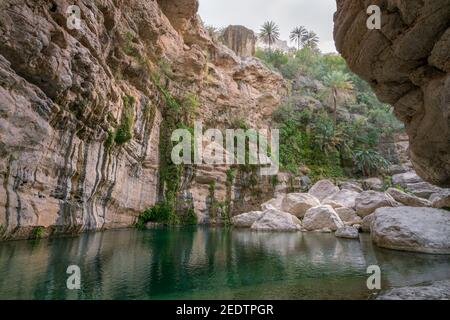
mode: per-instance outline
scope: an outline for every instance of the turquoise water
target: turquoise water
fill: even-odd
[[[143,231],[133,230],[120,230],[86,234],[76,237],[34,241],[17,241],[0,243],[0,299],[367,299],[374,293],[366,288],[367,266],[377,264],[382,269],[382,288],[410,285],[428,281],[450,279],[450,260],[448,256],[425,255],[385,250],[374,247],[367,236],[362,236],[360,241],[340,239],[328,234],[296,233],[258,233],[247,230],[200,228],[174,228]],[[68,265],[78,265],[81,270],[81,290],[70,291],[66,286]]]

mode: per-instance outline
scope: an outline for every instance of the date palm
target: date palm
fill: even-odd
[[[269,22],[265,22],[261,28],[259,36],[260,39],[269,46],[269,50],[271,50],[272,44],[273,44],[278,40],[279,40],[280,35],[279,28],[276,24],[276,23],[272,21],[267,21]]]
[[[340,71],[333,71],[324,77],[324,82],[326,86],[325,92],[329,99],[333,101],[333,122],[334,128],[336,128],[337,116],[337,109],[338,91],[348,91],[353,89],[353,84],[350,79],[348,74]]]
[[[310,48],[310,49],[314,49],[318,47],[317,46],[319,42],[319,38],[315,32],[314,31],[310,31],[306,33],[302,39],[304,46]]]
[[[303,40],[308,33],[308,32],[305,27],[301,26],[295,28],[293,29],[295,30],[291,31],[290,38],[291,42],[295,42],[297,45],[298,50],[300,50],[300,46],[303,45]]]

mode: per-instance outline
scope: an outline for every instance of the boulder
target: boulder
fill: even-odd
[[[283,212],[279,210],[273,209],[267,210],[269,211],[264,212],[261,218],[253,223],[250,229],[257,231],[299,231],[301,227],[301,221],[296,217],[289,213]]]
[[[382,192],[372,191],[366,191],[360,194],[359,194],[355,201],[355,205],[356,211],[359,216],[363,218],[368,215],[372,214],[376,209],[383,207],[391,207],[400,206],[400,204],[394,200],[391,196],[387,194]]]
[[[392,178],[392,183],[395,185],[399,185],[403,187],[406,187],[407,183],[408,184],[423,182],[423,181],[414,171],[404,172],[406,173],[395,174]]]
[[[371,227],[372,231],[372,239],[377,246],[381,247],[391,249],[415,252],[419,252],[437,254],[450,254],[450,213],[444,210],[431,208],[398,207],[394,208],[380,208],[376,210]]]
[[[349,190],[354,191],[360,193],[364,191],[361,184],[354,182],[345,182],[340,185],[341,190]]]
[[[305,214],[302,225],[304,230],[310,231],[333,232],[340,228],[344,226],[344,225],[338,214],[336,212],[331,206],[327,205],[322,205],[309,209]]]
[[[359,194],[358,192],[344,189],[337,192],[323,200],[323,204],[327,205],[328,204],[332,205],[334,207],[336,207],[331,204],[334,202],[340,205],[340,207],[353,208],[355,207],[355,201]]]
[[[282,203],[285,196],[286,195],[280,195],[262,204],[261,207],[262,211],[266,211],[272,209],[282,210]]]
[[[359,239],[359,232],[357,228],[350,226],[345,226],[340,228],[335,232],[335,236],[340,238],[353,239]]]
[[[378,178],[370,178],[363,181],[363,183],[364,189],[369,190],[382,191],[384,186],[384,184],[382,180]]]
[[[429,284],[424,285],[412,286],[397,288],[392,289],[382,293],[377,296],[376,300],[450,300],[450,280],[445,280],[443,281],[439,281],[433,282]]]
[[[356,211],[350,208],[337,208],[335,210],[345,225],[349,225],[362,224],[362,219],[356,213]]]
[[[284,198],[282,202],[282,211],[287,212],[301,219],[305,214],[307,210],[313,207],[319,206],[320,204],[319,200],[313,196],[309,194],[305,193],[293,193],[287,194]]]
[[[330,180],[321,180],[314,184],[311,188],[308,193],[312,195],[318,199],[319,201],[323,201],[327,197],[331,196],[339,191],[339,188],[333,184]]]
[[[433,194],[430,198],[431,203],[432,201],[432,207],[437,208],[450,208],[450,191],[446,191],[448,192],[444,192]]]
[[[429,199],[432,194],[441,192],[443,189],[426,182],[418,182],[420,183],[416,183],[406,184],[406,190],[411,193],[418,197],[424,198],[425,199]]]
[[[263,216],[263,212],[261,211],[253,211],[251,212],[245,213],[232,217],[231,221],[234,226],[238,228],[249,228],[258,220]]]
[[[362,222],[361,227],[362,232],[367,233],[371,233],[371,226],[374,216],[374,214],[371,214],[363,218]]]
[[[400,190],[394,188],[390,188],[385,192],[388,194],[395,200],[404,205],[414,207],[429,207],[431,206],[431,202],[427,200],[406,193]]]

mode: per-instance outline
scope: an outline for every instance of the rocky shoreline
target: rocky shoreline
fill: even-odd
[[[450,212],[440,209],[447,206],[449,197],[445,195],[446,189],[438,190],[430,196],[431,201],[395,188],[389,188],[385,192],[370,190],[363,191],[361,186],[356,182],[349,182],[342,184],[340,188],[328,180],[320,180],[306,193],[289,193],[281,195],[262,204],[261,211],[254,211],[238,215],[232,218],[232,224],[237,228],[249,228],[255,231],[264,231],[319,232],[334,233],[336,237],[350,239],[359,239],[359,232],[369,232],[374,243],[379,247],[405,251],[438,254],[450,254]],[[407,177],[413,177],[413,173],[408,172],[393,177],[398,182],[403,183]]]

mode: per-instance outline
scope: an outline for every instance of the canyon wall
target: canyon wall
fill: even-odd
[[[410,156],[416,172],[427,181],[440,186],[450,186],[450,1],[446,0],[425,1],[421,0],[378,0],[374,1],[356,0],[337,0],[338,9],[335,15],[335,38],[337,49],[347,61],[350,68],[370,84],[381,101],[394,105],[396,116],[405,123],[410,142]],[[381,30],[370,30],[365,26],[368,16],[366,12],[369,5],[378,5],[381,9],[382,25]]]
[[[163,159],[161,150],[170,140],[170,129],[181,117],[190,123],[195,119],[203,122],[205,127],[224,128],[243,121],[250,127],[264,127],[269,125],[269,116],[278,105],[286,89],[282,77],[265,68],[257,59],[239,57],[231,50],[211,39],[197,16],[198,0],[89,0],[67,1],[6,0],[0,3],[0,175],[0,237],[7,239],[28,238],[38,231],[46,235],[131,226],[141,212],[165,197],[166,181],[161,184]],[[211,202],[231,201],[235,198],[249,204],[253,194],[242,191],[253,174],[240,172],[230,181],[227,167],[197,166],[183,169],[176,195],[181,207],[188,206],[194,209],[200,222],[209,222]],[[81,29],[70,29],[67,23],[67,9],[73,3],[81,9]],[[176,120],[171,118],[174,106],[183,107],[183,113],[177,112]],[[268,181],[261,181],[270,194],[273,190]],[[185,105],[193,107],[186,112]]]

